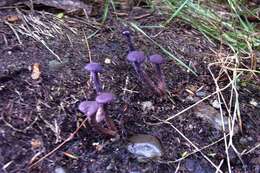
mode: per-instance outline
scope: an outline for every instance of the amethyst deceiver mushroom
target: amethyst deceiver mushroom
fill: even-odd
[[[131,35],[130,31],[126,29],[127,30],[125,30],[121,33],[125,36],[126,36],[128,44],[129,49],[130,53],[132,51],[134,51],[134,47],[131,39]]]
[[[96,114],[96,118],[95,119],[97,123],[101,122],[101,121],[105,120],[106,123],[108,127],[108,129],[102,128],[102,129],[100,128],[99,130],[106,134],[111,135],[113,136],[117,134],[117,129],[115,125],[109,116],[106,114],[107,104],[111,103],[115,98],[113,94],[109,92],[102,92],[104,93],[100,93],[96,98],[96,102],[97,102],[99,106]]]
[[[152,54],[149,58],[149,61],[155,65],[157,76],[159,81],[158,83],[158,87],[162,93],[162,94],[165,93],[166,88],[165,79],[165,78],[162,72],[160,65],[164,63],[165,61],[162,57],[161,55],[157,54],[153,55]]]
[[[145,61],[145,55],[143,51],[132,51],[128,53],[127,58],[128,61],[131,62],[138,76],[138,77],[142,79],[143,77],[143,72],[141,68],[141,64]]]
[[[80,103],[78,109],[83,113],[84,113],[85,116],[87,116],[89,121],[90,121],[93,116],[97,111],[99,107],[98,103],[95,101],[84,101]]]
[[[145,60],[145,55],[143,51],[132,51],[128,53],[127,57],[128,61],[130,61],[133,65],[136,72],[140,80],[145,83],[149,86],[156,92],[160,94],[160,91],[150,78],[148,77],[146,73],[142,70],[141,65]]]
[[[90,72],[91,78],[94,84],[95,89],[97,93],[101,92],[102,90],[102,88],[100,84],[98,73],[102,72],[103,68],[102,67],[99,63],[93,63],[95,62],[91,63],[90,63],[85,66],[85,69]]]

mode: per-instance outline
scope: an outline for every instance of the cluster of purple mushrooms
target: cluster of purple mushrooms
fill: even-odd
[[[79,110],[87,117],[90,124],[97,130],[103,134],[111,136],[116,136],[118,131],[114,123],[111,118],[107,114],[107,105],[113,101],[115,97],[112,93],[103,91],[99,78],[99,73],[101,73],[103,69],[99,63],[91,62],[85,66],[85,69],[90,72],[92,82],[97,94],[95,101],[87,101],[89,100],[84,101],[79,104]],[[157,78],[157,83],[153,82],[149,77],[142,67],[142,64],[146,61],[146,57],[143,51],[139,51],[135,49],[131,40],[131,34],[129,30],[124,30],[123,34],[127,39],[129,50],[129,52],[127,56],[127,60],[131,63],[134,69],[139,80],[143,83],[149,87],[157,94],[161,96],[165,95],[166,89],[165,78],[163,74],[160,66],[164,63],[164,59],[159,55],[157,54],[149,56],[148,61],[154,65],[156,70]],[[101,123],[105,122],[107,127],[103,127]]]

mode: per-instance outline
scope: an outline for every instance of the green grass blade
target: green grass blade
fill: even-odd
[[[108,16],[109,10],[109,0],[105,0],[104,5],[104,10],[102,18],[102,24],[105,22]]]
[[[169,24],[167,23],[170,23],[174,17],[176,17],[179,13],[184,7],[188,2],[190,0],[185,0],[180,6],[172,15],[163,25],[165,26]]]

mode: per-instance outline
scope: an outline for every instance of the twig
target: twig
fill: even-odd
[[[85,123],[88,119],[89,118],[85,118],[84,120],[77,128],[74,132],[70,134],[71,135],[55,148],[48,153],[42,157],[37,161],[33,163],[30,166],[29,164],[29,169],[30,169],[35,166],[42,161],[51,155],[59,149],[65,144],[71,140],[73,139],[76,134]]]
[[[90,62],[92,62],[92,58],[90,48],[87,37],[86,36],[84,29],[83,30],[84,38],[86,46],[87,46],[88,54]]]
[[[249,150],[247,152],[246,150],[240,154],[242,155],[240,156],[248,154],[252,152],[258,148],[260,147],[260,143],[258,143],[258,144]]]
[[[164,120],[164,121],[168,121],[167,122],[173,119],[174,118],[175,118],[180,115],[192,108],[199,104],[200,103],[206,100],[216,94],[222,91],[223,91],[229,87],[232,83],[231,82],[224,87],[220,89],[205,97],[197,102],[181,111],[174,115]]]
[[[163,121],[163,123],[168,124],[179,134],[194,148],[210,163],[214,168],[218,169],[218,166],[214,163],[201,151],[200,150],[197,146],[188,139],[182,132],[171,123],[169,122]],[[222,173],[221,169],[220,172]]]
[[[194,150],[193,152],[189,153],[183,157],[175,160],[172,162],[177,162],[181,161],[194,154],[198,152],[206,149],[222,141],[224,138],[223,137],[217,140],[218,141],[213,142],[210,144],[202,147],[198,150]]]
[[[223,133],[225,148],[227,158],[227,162],[228,168],[229,173],[231,173],[231,168],[229,154],[229,148],[227,142],[227,136],[225,130],[225,125],[224,121],[223,110],[221,104],[220,105],[220,112],[222,124]],[[214,66],[214,63],[210,64],[209,63],[208,69],[214,81],[216,88],[217,91],[221,90],[220,89],[218,84],[216,78],[210,68],[213,64]],[[217,93],[218,102],[221,103],[221,97],[219,93]]]
[[[9,22],[5,21],[3,22],[7,25],[8,25],[15,35],[17,39],[19,44],[23,44],[22,43],[18,34],[14,28]]]

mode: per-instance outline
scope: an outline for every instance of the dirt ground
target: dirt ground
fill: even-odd
[[[169,58],[163,68],[169,93],[167,97],[160,98],[151,92],[136,79],[132,66],[126,61],[127,49],[127,43],[121,32],[125,27],[122,22],[128,18],[117,20],[115,16],[110,16],[102,27],[92,19],[69,17],[61,20],[50,14],[41,12],[22,12],[31,23],[22,30],[24,34],[18,31],[19,26],[23,25],[25,21],[20,18],[10,24],[15,27],[16,33],[4,22],[7,16],[21,16],[15,9],[0,9],[0,16],[0,147],[0,164],[1,172],[15,173],[20,172],[54,172],[54,168],[61,167],[66,169],[68,173],[91,172],[132,173],[145,172],[172,173],[178,168],[178,172],[188,173],[186,166],[187,160],[193,160],[207,168],[208,172],[215,172],[212,165],[198,152],[179,162],[173,162],[187,152],[192,152],[194,148],[168,124],[154,124],[158,122],[154,117],[164,119],[175,114],[193,104],[193,100],[188,99],[191,94],[186,90],[193,88],[197,89],[203,86],[203,90],[207,95],[215,91],[215,85],[207,68],[208,62],[217,61],[218,56],[211,50],[219,52],[219,45],[214,46],[201,34],[190,26],[177,20],[166,28],[145,28],[144,31],[159,43],[187,64],[191,64],[196,70],[198,77],[177,65],[175,61]],[[115,102],[109,105],[109,113],[119,130],[120,139],[111,139],[100,134],[87,123],[80,130],[74,138],[30,170],[28,166],[53,149],[70,135],[85,117],[78,110],[78,104],[83,100],[94,100],[96,95],[90,84],[89,75],[83,68],[90,60],[89,53],[84,38],[83,31],[87,37],[93,35],[88,40],[92,61],[99,62],[104,66],[105,70],[100,77],[105,90],[113,92],[116,96]],[[240,152],[253,147],[260,141],[259,130],[259,109],[249,103],[252,99],[259,101],[260,95],[259,80],[253,78],[246,81],[247,85],[240,87],[240,106],[243,125],[243,132],[238,132],[234,137],[234,143]],[[222,132],[215,129],[208,123],[195,116],[193,110],[191,109],[170,121],[177,128],[199,148],[215,142],[223,137]],[[129,137],[139,133],[152,135],[160,139],[164,153],[163,158],[143,163],[138,162],[132,154],[127,151],[126,146]],[[230,160],[233,171],[237,173],[246,170],[250,173],[259,172],[259,149],[242,156],[243,164],[233,151],[230,151]],[[225,173],[227,167],[223,140],[202,151],[217,165],[223,160],[222,169]],[[161,50],[140,33],[134,32],[133,36],[135,47],[143,51],[148,55],[156,53],[163,54]],[[142,25],[155,25],[166,18],[156,13],[154,15],[145,17],[135,21]],[[40,64],[41,77],[34,81],[31,76],[31,66],[36,63]],[[146,101],[150,101],[154,105],[152,110],[142,110],[142,103]],[[48,45],[49,51],[41,42],[30,35],[34,30],[36,35]],[[148,65],[144,66],[152,76],[153,73],[152,66]],[[204,103],[217,99],[215,95]],[[37,24],[36,21],[42,21],[45,25]],[[19,35],[20,43],[15,33]],[[59,63],[58,56],[63,61]],[[224,48],[225,54],[229,51]],[[223,87],[226,82],[223,78]],[[53,56],[52,50],[57,56]]]

